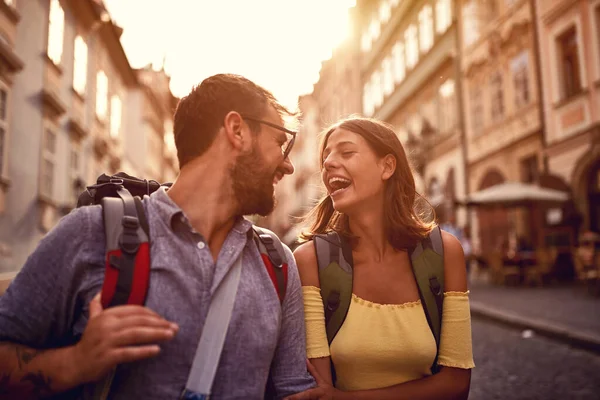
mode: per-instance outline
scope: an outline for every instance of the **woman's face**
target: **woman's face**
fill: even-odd
[[[322,179],[328,192],[331,197],[336,210],[347,214],[358,206],[362,207],[377,206],[384,193],[385,174],[382,160],[377,156],[362,136],[346,129],[337,128],[330,134],[323,152],[323,160]]]

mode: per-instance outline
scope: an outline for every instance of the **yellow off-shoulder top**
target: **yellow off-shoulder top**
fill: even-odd
[[[336,387],[344,391],[373,389],[391,386],[428,376],[436,354],[436,343],[426,319],[423,307],[420,301],[401,304],[378,304],[360,298],[354,294],[345,321],[329,347],[327,341],[322,298],[319,288],[312,286],[303,286],[306,327],[307,353],[308,359],[330,356],[335,366],[337,379]],[[472,349],[470,315],[468,292],[445,292],[444,297],[439,355],[437,361],[438,365],[467,369],[474,368]]]

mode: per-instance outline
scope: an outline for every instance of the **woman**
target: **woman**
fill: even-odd
[[[426,318],[411,265],[410,250],[428,236],[435,226],[424,221],[414,208],[416,196],[414,179],[403,147],[392,129],[383,123],[371,119],[351,118],[337,123],[326,132],[320,149],[322,178],[328,193],[309,215],[313,219],[310,230],[301,237],[307,241],[296,249],[295,254],[303,286],[307,335],[308,366],[319,384],[318,388],[290,397],[290,399],[460,399],[467,399],[470,385],[470,369],[474,367],[472,355],[470,319],[465,262],[462,248],[458,239],[442,231],[444,280],[444,293],[441,335],[437,364],[441,367],[438,373],[431,375],[431,367],[436,357],[436,343]],[[316,253],[312,241],[315,236],[332,230],[351,239],[353,266],[352,299],[344,322],[329,347],[327,340]],[[336,383],[332,386],[331,361],[335,369]]]

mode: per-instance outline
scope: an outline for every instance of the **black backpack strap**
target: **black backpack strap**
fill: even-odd
[[[427,320],[435,339],[437,348],[436,357],[432,366],[432,373],[437,373],[439,369],[437,362],[439,351],[443,305],[444,281],[444,258],[443,245],[440,228],[437,225],[422,242],[418,244],[411,254],[411,263],[419,291],[420,296]]]
[[[105,277],[102,290],[102,303],[104,308],[124,304],[133,304],[144,305],[149,285],[150,267],[149,229],[141,200],[132,196],[127,189],[120,186],[117,190],[118,197],[106,197],[101,200],[103,211],[106,240],[106,256]]]
[[[274,233],[267,229],[259,227],[253,225],[252,231],[255,241],[263,259],[263,261],[279,297],[280,303],[283,303],[285,297],[287,286],[287,270],[288,266],[287,259],[283,246],[279,238]]]

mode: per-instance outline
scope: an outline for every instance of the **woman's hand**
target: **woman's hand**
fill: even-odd
[[[309,390],[286,397],[284,400],[332,400],[338,398],[335,394],[339,395],[341,392],[336,389],[321,376],[308,359],[307,362],[307,368],[309,372],[314,378],[317,384],[317,387]]]

